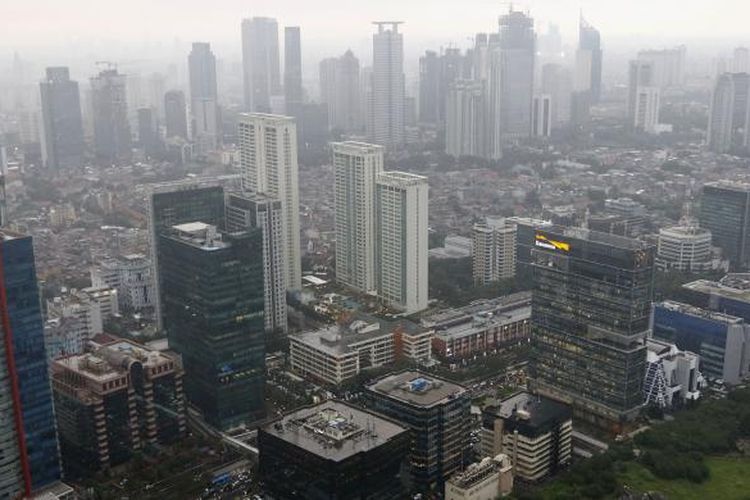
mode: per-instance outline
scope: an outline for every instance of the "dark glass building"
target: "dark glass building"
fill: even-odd
[[[396,422],[342,402],[328,401],[319,405],[299,409],[259,429],[258,433],[259,471],[266,488],[277,499],[343,500],[376,499],[388,500],[405,498],[399,474],[409,449],[410,432]]]
[[[444,482],[463,467],[464,448],[468,440],[470,417],[470,400],[468,392],[462,386],[415,371],[406,371],[386,376],[366,386],[365,397],[368,407],[401,423],[412,431],[410,458],[411,488],[421,491],[443,491]]]
[[[132,140],[128,112],[126,82],[126,75],[120,74],[115,68],[102,71],[90,80],[91,89],[94,131],[94,146],[96,157],[103,162],[114,164],[130,162],[132,155]]]
[[[646,369],[646,349],[644,340],[648,332],[653,291],[654,247],[640,241],[583,229],[555,226],[535,231],[535,245],[531,251],[533,284],[532,315],[532,338],[533,346],[530,387],[536,392],[573,405],[575,411],[599,425],[619,424],[637,417],[643,401],[642,387]]]
[[[78,82],[70,80],[68,67],[51,67],[46,69],[46,78],[40,84],[40,89],[42,112],[42,156],[43,162],[46,167],[55,169],[81,166],[84,149],[84,139]]]
[[[3,365],[0,371],[0,498],[30,497],[32,492],[58,481],[61,475],[55,421],[43,332],[43,324],[31,237],[3,230],[0,234],[0,327],[3,341],[0,347]]]
[[[734,182],[707,183],[703,188],[701,203],[700,220],[700,226],[711,231],[713,244],[722,249],[725,258],[729,259],[732,269],[745,270],[750,267],[750,184]]]
[[[202,411],[206,421],[213,426],[224,429],[259,420],[264,416],[265,351],[264,334],[264,279],[261,229],[251,229],[241,232],[219,232],[216,226],[197,221],[176,225],[159,235],[159,275],[161,311],[170,346],[182,356],[185,373],[185,392],[189,401]]]

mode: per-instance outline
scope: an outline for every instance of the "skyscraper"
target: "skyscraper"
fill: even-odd
[[[108,163],[122,163],[127,162],[132,158],[131,130],[128,118],[128,110],[126,84],[126,76],[118,73],[117,69],[111,68],[102,71],[90,80],[91,86],[95,147],[95,152],[98,159]]]
[[[4,230],[0,235],[0,319],[3,341],[0,347],[3,364],[0,377],[0,463],[2,470],[0,477],[0,496],[7,498],[31,497],[33,491],[60,480],[60,466],[55,421],[44,341],[44,331],[31,237]]]
[[[188,133],[187,110],[184,92],[180,90],[170,90],[164,94],[164,101],[166,133],[166,138],[175,137],[180,137],[187,140],[189,136]]]
[[[472,265],[474,284],[482,286],[504,279],[512,278],[516,272],[516,240],[517,228],[516,224],[503,218],[487,217],[485,221],[475,224],[473,228],[473,246]]]
[[[503,142],[512,142],[521,138],[528,137],[531,133],[532,98],[534,87],[535,47],[534,20],[522,12],[510,10],[509,13],[500,17],[500,38],[499,42],[500,68],[500,97],[499,101],[500,125]]]
[[[284,116],[256,113],[242,113],[239,121],[240,162],[243,186],[246,191],[264,194],[280,200],[282,204],[285,266],[287,271],[286,286],[288,291],[301,290],[301,269],[298,176],[296,125],[293,118]]]
[[[643,403],[642,387],[646,369],[646,347],[644,342],[649,330],[649,318],[653,291],[654,247],[641,241],[583,229],[554,226],[536,230],[531,254],[533,283],[532,326],[533,351],[530,387],[542,394],[571,404],[596,424],[617,426],[636,417]]]
[[[288,329],[287,321],[285,251],[283,244],[283,214],[280,200],[260,194],[231,194],[227,197],[226,208],[226,224],[228,232],[242,231],[248,228],[258,228],[262,230],[263,238],[264,298],[264,307],[265,329],[268,334],[287,333]]]
[[[159,265],[162,311],[170,347],[181,355],[185,372],[185,392],[188,399],[202,412],[207,423],[222,429],[260,420],[264,415],[265,352],[264,329],[264,284],[262,237],[262,229],[248,229],[242,232],[220,232],[215,226],[197,221],[175,225],[161,233],[159,237],[160,261]]]
[[[192,43],[192,49],[188,57],[193,137],[197,145],[199,152],[203,154],[215,150],[219,142],[219,119],[216,68],[216,60],[209,43]]]
[[[440,117],[440,70],[441,62],[440,57],[437,52],[429,50],[419,59],[419,121],[425,123],[431,123],[438,124]]]
[[[376,181],[383,168],[383,147],[370,144],[351,142],[332,143],[332,163],[334,167],[334,189],[336,240],[336,278],[338,282],[363,292],[369,292],[375,290],[375,275],[376,271],[375,254],[376,239],[375,198],[375,189]]]
[[[300,29],[297,25],[296,27],[285,27],[284,87],[286,113],[296,117],[298,113],[297,109],[303,102],[302,71]]]
[[[721,249],[724,257],[729,260],[732,268],[738,270],[745,270],[750,269],[750,184],[734,182],[717,182],[704,185],[701,202],[700,226],[711,232],[713,244]]]
[[[376,225],[375,239],[376,285],[377,294],[387,305],[404,311],[409,314],[426,309],[428,304],[428,183],[426,177],[405,172],[389,171],[381,174],[376,181],[375,203]]]
[[[361,130],[363,121],[361,109],[360,69],[359,62],[350,49],[340,57],[336,58],[328,58],[321,61],[320,66],[321,101],[327,105],[329,127],[333,130],[339,130],[345,132],[351,132]]]
[[[486,118],[486,104],[484,86],[481,82],[459,80],[452,84],[447,95],[445,143],[446,143],[446,154],[456,157],[466,156],[483,157],[488,157],[488,153],[485,140],[486,136],[485,122]]]
[[[629,126],[637,130],[648,133],[656,133],[659,122],[660,96],[660,88],[654,84],[654,68],[652,62],[637,60],[630,61],[629,74],[628,114]]]
[[[400,22],[374,22],[379,31],[373,35],[372,99],[368,128],[368,135],[371,142],[391,148],[401,145],[404,140],[404,130],[405,80],[403,68],[403,35],[397,31]]]
[[[69,79],[69,71],[67,67],[51,67],[46,69],[46,79],[40,83],[43,127],[42,128],[42,159],[45,166],[56,169],[74,166],[80,166],[84,150],[84,142],[80,99],[78,83]]]
[[[242,47],[245,109],[251,112],[271,112],[271,96],[281,95],[281,86],[279,60],[278,26],[276,19],[261,17],[242,20]]]
[[[713,92],[711,103],[707,139],[709,149],[718,153],[741,152],[747,152],[750,141],[750,131],[748,127],[750,123],[750,74],[744,73],[724,73],[717,78]]]
[[[548,94],[538,94],[533,97],[532,116],[532,135],[536,137],[549,137],[551,134],[552,123],[551,118],[551,96]]]
[[[148,156],[153,156],[161,152],[161,139],[159,135],[159,130],[157,116],[157,110],[153,107],[146,107],[137,109],[138,131],[138,141],[140,146]]]
[[[684,84],[685,76],[685,69],[686,47],[683,45],[672,49],[652,50],[643,50],[638,53],[638,60],[645,62],[650,63],[653,71],[652,81],[652,85],[656,86],[661,89],[669,87],[679,87]]]
[[[587,87],[590,92],[591,104],[596,103],[600,100],[601,94],[602,64],[602,59],[601,38],[598,30],[581,17],[579,28],[579,44],[578,49],[579,53],[585,53],[587,62],[585,74],[588,78],[589,83]]]
[[[571,101],[573,86],[572,78],[570,70],[559,64],[551,63],[542,66],[541,77],[541,91],[545,94],[549,94],[551,98],[551,115],[552,127],[555,128],[565,125],[571,120]]]

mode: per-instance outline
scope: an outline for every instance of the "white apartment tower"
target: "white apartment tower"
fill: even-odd
[[[467,156],[486,157],[485,138],[485,109],[484,86],[481,82],[465,81],[458,81],[452,84],[448,92],[446,111],[446,154],[456,157]]]
[[[403,67],[403,35],[398,30],[399,22],[375,22],[379,30],[373,36],[372,98],[370,103],[371,107],[368,117],[368,135],[371,142],[391,148],[401,145],[404,141],[405,97],[405,79]]]
[[[349,141],[332,144],[332,151],[335,181],[334,187],[336,243],[336,281],[366,293],[375,289],[375,189],[376,181],[383,169],[383,147],[365,143]]]
[[[503,218],[488,217],[485,221],[474,225],[473,230],[473,277],[476,285],[485,285],[492,282],[513,277],[516,271],[516,238],[517,228],[515,224]]]
[[[376,287],[378,295],[386,304],[410,314],[427,308],[428,302],[428,185],[427,177],[403,172],[391,171],[380,174],[377,181],[375,201],[376,205]]]
[[[636,130],[640,130],[647,133],[657,133],[659,122],[660,94],[660,88],[654,84],[654,65],[651,61],[635,60],[630,62],[629,79],[628,114],[630,125]]]
[[[281,200],[284,256],[286,271],[286,290],[291,291],[301,289],[301,270],[297,147],[296,126],[293,118],[285,116],[257,113],[242,113],[239,119],[240,162],[243,188],[247,192],[263,194]]]

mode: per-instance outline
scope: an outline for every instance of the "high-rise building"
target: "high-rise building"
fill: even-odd
[[[297,25],[296,27],[286,27],[284,32],[285,38],[284,77],[285,112],[293,116],[297,116],[297,109],[303,102],[302,67],[300,29]]]
[[[500,89],[499,104],[500,128],[504,142],[512,141],[529,136],[531,132],[532,118],[532,99],[534,88],[535,46],[534,20],[522,12],[511,10],[507,14],[500,17],[499,53]]]
[[[101,470],[124,463],[146,447],[171,444],[186,435],[186,410],[182,386],[183,368],[174,355],[154,351],[130,341],[117,339],[102,344],[90,343],[89,352],[63,357],[52,362],[51,374],[63,465],[66,478],[76,479],[88,477]]]
[[[419,121],[423,123],[430,123],[437,124],[440,120],[440,85],[441,63],[440,57],[437,52],[429,50],[419,59]]]
[[[748,128],[750,121],[750,74],[744,73],[724,73],[717,78],[712,96],[708,126],[707,141],[709,149],[718,153],[747,152],[750,145],[750,132]]]
[[[375,262],[376,268],[375,283],[378,297],[388,305],[410,314],[426,309],[428,304],[428,182],[426,177],[404,172],[391,171],[380,174],[376,182],[375,201],[376,226],[375,231]]]
[[[444,482],[454,473],[462,469],[464,447],[467,440],[470,414],[470,401],[468,393],[462,386],[415,371],[406,371],[385,376],[367,385],[364,392],[365,401],[372,410],[400,422],[413,432],[410,454],[410,476],[417,489],[421,491],[433,490],[442,491]]]
[[[361,97],[359,60],[355,57],[350,49],[345,54],[338,58],[328,58],[321,61],[320,70],[321,102],[325,103],[328,111],[328,121],[330,129],[345,132],[354,132],[362,129]]]
[[[628,112],[629,126],[636,130],[648,133],[654,133],[658,132],[660,104],[660,87],[655,84],[653,63],[641,60],[632,60],[629,67]]]
[[[245,110],[252,112],[271,112],[271,96],[281,95],[278,30],[278,25],[276,19],[261,17],[242,20],[242,45],[244,96]]]
[[[383,147],[375,145],[350,141],[332,144],[332,162],[334,169],[334,191],[336,238],[336,278],[338,282],[363,292],[373,291],[376,287],[376,264],[375,257],[376,235],[376,218],[375,209],[376,181],[383,169]]]
[[[188,58],[192,124],[192,136],[197,145],[198,153],[203,154],[215,150],[220,140],[219,126],[220,122],[218,104],[216,68],[216,60],[209,43],[194,42]]]
[[[93,289],[115,289],[119,303],[122,308],[137,311],[154,306],[155,302],[153,271],[151,263],[143,254],[121,255],[114,259],[103,261],[89,270]]]
[[[711,232],[713,244],[721,249],[724,257],[730,261],[730,266],[734,269],[745,270],[750,268],[750,184],[735,182],[717,182],[704,185],[701,202],[700,225]]]
[[[446,154],[456,157],[466,156],[487,157],[485,120],[486,118],[484,84],[479,82],[461,80],[453,83],[448,91],[446,110],[446,129],[445,134]]]
[[[120,163],[127,162],[132,158],[131,130],[128,118],[128,110],[126,84],[126,76],[119,73],[115,68],[104,70],[90,80],[92,101],[94,132],[95,154],[100,161],[111,163]]]
[[[488,217],[485,221],[474,225],[473,230],[473,274],[475,285],[486,285],[490,283],[515,276],[516,266],[516,237],[517,225],[503,218]]]
[[[227,197],[226,208],[226,227],[229,232],[242,231],[248,228],[261,228],[263,235],[263,246],[264,292],[264,307],[265,329],[268,334],[287,333],[288,329],[287,323],[285,251],[284,244],[282,203],[279,199],[256,193],[231,194]]]
[[[156,109],[153,107],[146,107],[137,109],[138,133],[138,141],[140,146],[148,156],[153,156],[161,152],[161,139],[159,133],[159,127]]]
[[[188,399],[201,411],[206,422],[222,430],[261,419],[264,415],[265,354],[263,246],[261,229],[248,229],[243,232],[220,232],[212,225],[196,221],[173,226],[159,235],[159,281],[164,325],[171,348],[181,355],[185,372],[185,392]]]
[[[283,219],[282,224],[285,266],[287,274],[286,285],[288,291],[301,290],[300,232],[296,125],[292,117],[258,113],[245,113],[240,115],[239,130],[241,175],[244,190],[254,193],[260,193],[281,200]]]
[[[571,101],[573,89],[572,75],[569,69],[559,64],[551,63],[542,66],[541,73],[541,89],[542,93],[550,95],[551,99],[551,116],[552,128],[557,128],[570,122],[571,118]]]
[[[736,47],[733,52],[733,61],[732,71],[735,73],[746,73],[750,72],[750,50],[746,47]]]
[[[654,247],[640,241],[579,228],[555,226],[536,231],[531,253],[533,280],[532,328],[533,351],[531,370],[530,388],[541,394],[570,404],[586,418],[599,425],[618,427],[637,416],[643,403],[642,388],[645,374],[646,354],[645,339],[649,331],[649,317],[653,291]]]
[[[167,138],[176,137],[180,137],[186,140],[189,138],[188,132],[187,107],[184,92],[180,90],[169,90],[164,96],[165,121]]]
[[[638,53],[638,60],[650,63],[652,67],[653,75],[652,85],[662,89],[669,87],[680,87],[684,85],[685,79],[685,72],[686,46],[682,45],[671,49],[651,50],[643,50]]]
[[[400,146],[404,142],[405,98],[405,79],[403,65],[403,36],[398,30],[400,22],[376,22],[379,31],[373,35],[372,100],[368,123],[368,136],[371,142],[391,148]]]
[[[600,100],[601,94],[602,66],[602,53],[600,32],[593,26],[581,17],[579,28],[579,41],[578,52],[585,54],[582,59],[587,62],[585,74],[588,78],[587,90],[589,90],[590,100],[592,104],[596,103]]]
[[[56,169],[80,166],[84,150],[84,140],[81,109],[78,82],[70,80],[68,67],[51,67],[46,69],[46,78],[40,84],[42,115],[43,124],[41,137],[42,145],[42,160],[45,166]]]
[[[552,99],[549,94],[541,94],[533,96],[532,115],[532,135],[536,137],[548,137],[551,135],[552,123],[551,103]]]
[[[712,235],[710,231],[700,227],[691,220],[684,224],[660,229],[658,237],[658,242],[656,264],[657,269],[665,271],[674,270],[685,272],[703,272],[712,270]]]
[[[3,341],[0,347],[3,364],[0,376],[0,481],[0,498],[30,498],[34,491],[58,481],[61,475],[55,420],[44,340],[44,328],[31,237],[3,230],[0,236],[0,316]]]

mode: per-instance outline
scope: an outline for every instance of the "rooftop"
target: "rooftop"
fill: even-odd
[[[747,183],[739,181],[725,180],[707,183],[706,183],[704,187],[709,187],[735,191],[740,192],[750,192],[750,183]]]
[[[684,288],[700,292],[724,297],[744,302],[750,302],[750,274],[741,274],[728,274],[718,282],[702,279],[691,282],[683,285]]]
[[[362,452],[367,452],[408,431],[393,421],[340,401],[330,400],[318,405],[299,409],[263,427],[261,431],[328,460],[341,461]]]
[[[538,230],[542,233],[548,233],[563,238],[573,238],[584,241],[606,245],[629,250],[644,250],[653,246],[643,241],[607,233],[587,229],[579,227],[571,227],[556,225]]]
[[[511,432],[516,429],[525,434],[533,434],[547,431],[551,427],[572,418],[572,411],[569,406],[551,399],[526,392],[519,392],[501,401],[500,405],[485,408],[484,412],[504,420],[507,429]]]
[[[724,323],[740,323],[745,322],[743,318],[719,312],[706,309],[675,301],[665,301],[654,305],[672,311],[679,312],[690,315]]]
[[[373,392],[382,394],[392,399],[407,403],[413,406],[428,407],[441,404],[467,394],[466,389],[459,385],[416,371],[406,371],[386,376],[370,384],[365,388]]]
[[[406,172],[396,171],[387,171],[380,174],[377,179],[377,183],[384,183],[399,186],[408,186],[426,184],[428,182],[427,177],[420,175]]]

